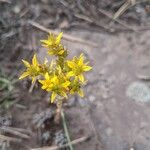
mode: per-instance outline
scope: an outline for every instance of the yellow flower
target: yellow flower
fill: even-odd
[[[85,83],[84,77],[84,73],[91,70],[93,68],[87,64],[89,62],[85,62],[83,54],[82,53],[79,57],[75,57],[71,60],[67,60],[68,52],[66,48],[65,48],[61,42],[62,37],[63,33],[62,32],[57,35],[56,37],[55,35],[51,33],[49,34],[47,39],[41,40],[42,46],[43,46],[47,49],[47,53],[56,57],[54,58],[53,58],[51,62],[49,61],[45,58],[44,62],[40,64],[37,59],[36,55],[33,56],[32,61],[30,64],[28,61],[22,60],[26,68],[26,69],[19,79],[22,79],[28,76],[32,78],[32,82],[34,82],[36,78],[41,84],[41,88],[51,94],[51,103],[53,103],[57,97],[57,100],[61,100],[63,98],[67,98],[69,94],[70,95],[78,93],[82,98],[84,95],[84,91],[83,93],[82,87]]]
[[[59,95],[67,98],[67,93],[65,93],[69,90],[68,86],[70,85],[70,81],[64,80],[66,79],[62,76],[55,76],[57,75],[50,76],[47,72],[45,75],[45,79],[43,80],[39,80],[39,81],[42,85],[42,89],[47,90],[45,91],[51,92],[51,103],[53,103],[57,95]]]
[[[48,49],[48,53],[49,55],[62,56],[66,56],[67,54],[67,52],[64,47],[61,43],[61,39],[62,39],[63,32],[62,32],[57,36],[56,36],[53,34],[51,32],[46,40],[41,40],[42,44],[42,46],[43,46]]]
[[[25,66],[26,66],[26,71],[18,78],[21,79],[22,79],[28,76],[30,76],[32,78],[32,82],[34,82],[36,78],[39,74],[39,70],[40,70],[38,61],[37,60],[36,54],[35,54],[32,59],[32,64],[31,64],[28,62],[24,60],[22,60]]]
[[[69,61],[67,61],[67,63],[70,69],[72,69],[68,72],[68,76],[71,76],[69,77],[73,76],[77,77],[81,80],[80,81],[84,82],[84,78],[83,73],[91,70],[93,68],[89,66],[88,67],[88,62],[86,63],[84,63],[84,57],[82,53],[79,57],[80,58],[74,57],[73,60]]]

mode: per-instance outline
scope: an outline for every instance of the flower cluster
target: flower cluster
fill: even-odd
[[[92,69],[85,60],[84,55],[82,54],[78,57],[75,56],[72,60],[67,60],[68,53],[67,49],[62,45],[61,41],[63,33],[61,32],[57,37],[53,34],[49,34],[47,39],[43,40],[41,40],[42,46],[46,48],[47,50],[47,54],[53,56],[55,56],[55,60],[54,58],[50,63],[45,57],[44,63],[40,64],[37,58],[36,54],[33,56],[31,65],[28,61],[22,60],[26,68],[25,72],[21,75],[19,79],[22,79],[26,77],[31,77],[33,84],[37,79],[40,84],[41,82],[41,88],[46,91],[51,93],[51,98],[50,98],[52,103],[54,102],[56,98],[61,97],[67,98],[69,94],[70,95],[77,93],[82,97],[85,96],[83,92],[82,87],[85,83],[84,71],[85,72],[89,71]]]

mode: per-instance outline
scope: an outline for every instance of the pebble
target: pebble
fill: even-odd
[[[113,132],[112,128],[108,127],[106,130],[107,137],[108,136],[112,136]]]
[[[96,97],[92,95],[89,96],[89,101],[92,102],[94,102],[96,99]]]

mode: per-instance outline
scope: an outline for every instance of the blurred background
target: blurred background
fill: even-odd
[[[150,82],[150,0],[53,0],[0,0],[0,149],[5,150],[23,150],[47,146],[58,145],[63,145],[66,141],[66,137],[64,133],[62,125],[57,125],[53,123],[53,118],[55,106],[49,105],[49,95],[39,89],[38,83],[31,87],[31,81],[27,79],[18,82],[18,78],[23,70],[23,65],[21,61],[23,59],[30,61],[35,51],[41,61],[46,55],[45,49],[41,47],[40,39],[46,39],[49,32],[57,34],[62,30],[64,34],[63,43],[69,49],[70,57],[83,52],[94,68],[86,77],[89,82],[85,87],[85,97],[82,99],[77,96],[72,97],[65,106],[65,111],[71,139],[74,140],[83,137],[90,137],[90,139],[74,146],[74,150],[150,150]]]

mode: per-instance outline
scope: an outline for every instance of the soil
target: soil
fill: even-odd
[[[96,0],[92,1],[80,1],[78,2],[65,0],[61,1],[44,0],[38,1],[19,1],[15,0],[13,1],[0,2],[0,69],[6,78],[10,76],[16,79],[21,74],[23,67],[21,59],[31,60],[33,53],[37,52],[40,59],[43,59],[46,53],[40,44],[40,39],[45,38],[48,34],[28,24],[31,20],[39,23],[48,28],[59,31],[60,30],[72,36],[84,39],[98,45],[95,47],[77,42],[72,42],[64,39],[63,42],[70,51],[70,57],[83,52],[90,61],[93,68],[92,72],[88,73],[87,78],[89,82],[84,89],[86,96],[82,99],[77,96],[71,98],[68,106],[64,107],[67,123],[72,140],[85,136],[90,136],[89,140],[74,146],[74,150],[132,150],[150,150],[150,108],[149,110],[150,102],[141,102],[134,100],[126,94],[128,87],[135,82],[141,82],[150,87],[149,80],[144,80],[140,77],[150,77],[150,53],[149,49],[150,45],[150,31],[148,30],[150,19],[149,2],[140,3],[128,9],[120,18],[120,20],[133,27],[139,30],[134,31],[114,22],[109,18],[94,11],[102,8],[113,15],[122,5],[125,1]],[[34,120],[35,115],[48,110],[53,110],[56,108],[48,102],[49,96],[45,92],[41,92],[37,84],[31,93],[29,93],[30,84],[30,80],[25,80],[15,83],[15,91],[17,94],[17,101],[8,109],[1,107],[0,114],[2,116],[12,115],[12,120],[11,127],[28,129],[32,132],[31,139],[25,139],[20,143],[15,143],[11,142],[8,149],[13,150],[24,150],[28,149],[55,145],[55,133],[63,129],[62,124],[58,125],[54,124],[53,117],[45,118],[44,127],[38,127]],[[47,130],[50,136],[47,141],[41,137]],[[92,23],[85,20],[86,16],[92,18]],[[84,19],[79,18],[79,13]],[[104,28],[105,25],[109,27],[109,29]],[[100,20],[98,24],[96,20]],[[87,7],[90,10],[87,12]]]

